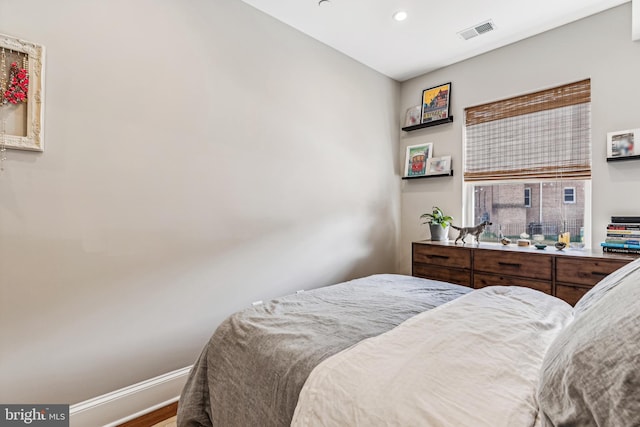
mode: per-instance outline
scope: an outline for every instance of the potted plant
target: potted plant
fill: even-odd
[[[449,225],[453,221],[453,217],[444,214],[442,210],[437,207],[433,207],[431,213],[425,213],[420,216],[420,219],[427,219],[423,224],[429,224],[430,228],[431,238],[432,241],[441,241],[448,240]]]

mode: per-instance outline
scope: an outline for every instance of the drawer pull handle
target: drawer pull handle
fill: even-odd
[[[590,273],[595,276],[601,276],[603,277],[609,275],[606,273],[601,272],[593,271]]]
[[[518,268],[522,265],[518,263],[516,263],[498,262],[499,265],[504,266],[514,267]]]
[[[431,259],[432,258],[449,259],[449,256],[437,255],[430,255]]]

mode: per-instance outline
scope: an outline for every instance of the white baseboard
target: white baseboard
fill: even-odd
[[[187,379],[191,365],[130,386],[70,406],[70,427],[113,427],[177,401]]]

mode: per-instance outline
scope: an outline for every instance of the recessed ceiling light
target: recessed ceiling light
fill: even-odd
[[[407,12],[402,10],[396,12],[392,15],[393,19],[400,22],[400,21],[404,21],[408,16]]]

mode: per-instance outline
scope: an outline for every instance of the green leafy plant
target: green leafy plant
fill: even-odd
[[[441,209],[437,207],[433,207],[431,213],[425,213],[420,216],[420,219],[425,219],[427,220],[422,224],[440,225],[445,229],[453,221],[453,217],[444,214]]]

